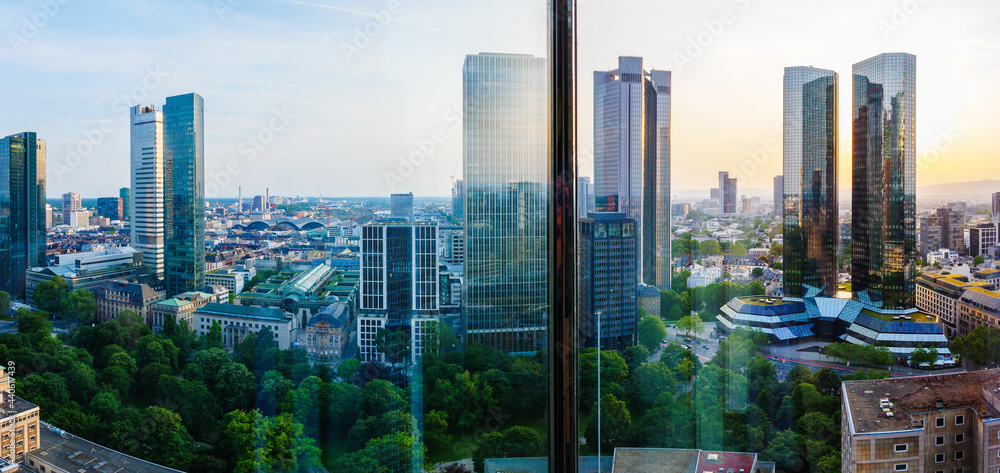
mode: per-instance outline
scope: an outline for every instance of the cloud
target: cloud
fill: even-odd
[[[343,12],[375,19],[380,19],[379,15],[375,13],[359,11],[335,6],[321,4],[296,0],[275,0],[282,3],[294,4],[321,8]],[[429,31],[437,31],[433,29],[394,17],[390,20],[392,21]]]

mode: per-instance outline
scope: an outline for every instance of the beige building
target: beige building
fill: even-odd
[[[980,281],[970,281],[968,277],[961,275],[946,275],[930,273],[925,273],[916,280],[916,304],[920,310],[931,315],[937,316],[945,335],[951,338],[960,334],[958,319],[958,304],[961,297],[968,289],[973,288],[994,289],[994,284]]]
[[[146,284],[121,280],[107,281],[96,293],[96,301],[98,305],[97,318],[99,322],[115,319],[122,310],[131,310],[137,313],[145,321],[149,320],[151,308],[155,303],[164,300],[164,294],[156,291]]]
[[[974,287],[966,290],[959,299],[957,304],[958,334],[963,337],[969,334],[979,325],[986,325],[1000,328],[1000,293],[978,287]]]
[[[844,473],[907,472],[963,473],[1000,471],[1000,369],[974,372],[869,381],[845,381],[842,386],[842,468]]]
[[[23,462],[26,454],[31,451],[39,448],[39,423],[40,417],[39,408],[35,405],[11,394],[11,382],[6,370],[0,370],[0,458],[0,470],[7,471],[6,467],[14,462]]]
[[[201,292],[186,292],[172,298],[157,302],[152,305],[149,312],[150,316],[146,321],[147,325],[151,326],[154,332],[162,331],[164,322],[168,316],[173,316],[176,323],[179,324],[182,322],[186,323],[188,328],[194,330],[193,312],[209,303],[219,302],[215,295]]]
[[[304,333],[304,344],[309,358],[318,361],[338,361],[344,356],[343,352],[348,342],[348,330],[350,323],[350,312],[348,306],[338,303],[334,303],[320,311],[307,322]]]

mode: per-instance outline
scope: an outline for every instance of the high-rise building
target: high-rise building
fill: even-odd
[[[987,254],[988,249],[998,243],[998,229],[999,225],[995,223],[986,223],[969,228],[969,255],[974,257],[977,256]]]
[[[783,204],[784,180],[782,175],[773,177],[773,191],[774,213],[775,216],[783,216]]]
[[[638,276],[637,269],[638,233],[635,220],[619,212],[591,213],[579,220],[580,229],[578,279],[579,339],[582,347],[597,347],[598,319],[599,314],[601,349],[622,350],[635,344],[638,321],[635,315],[638,309],[637,294]]]
[[[169,170],[165,177],[164,187],[168,203],[167,208],[165,271],[168,296],[199,289],[204,286],[205,260],[204,129],[204,102],[200,95],[192,93],[178,96],[167,97],[163,111],[165,168]]]
[[[103,197],[98,199],[97,204],[97,215],[112,220],[123,220],[123,200],[119,197]]]
[[[164,156],[163,112],[147,106],[134,106],[130,108],[131,144],[131,184],[129,196],[129,217],[131,232],[130,241],[133,248],[143,253],[143,261],[160,280],[164,279],[165,238],[166,212],[164,188],[166,170]]]
[[[589,200],[589,193],[591,185],[591,181],[590,177],[577,177],[577,210],[579,218],[585,218],[591,210],[592,204]]]
[[[721,171],[719,175],[718,197],[719,201],[719,212],[723,214],[735,214],[737,211],[737,178],[729,178],[729,172]]]
[[[254,197],[252,205],[252,211],[265,212],[265,197],[262,195],[258,195]]]
[[[390,199],[390,218],[401,218],[408,222],[414,221],[414,210],[413,193],[406,193],[404,194],[391,194]]]
[[[463,297],[463,323],[466,343],[475,343],[513,353],[533,353],[546,346],[548,303],[548,124],[547,101],[548,73],[546,59],[527,55],[482,53],[467,56],[463,69],[464,136],[463,151],[465,263]]]
[[[0,291],[4,291],[16,298],[26,298],[25,281],[25,271],[32,267],[46,266],[46,258],[46,142],[38,139],[35,132],[24,132],[0,139]]]
[[[915,198],[915,107],[916,57],[906,53],[884,53],[853,65],[851,122],[853,129],[852,145],[853,167],[852,208],[852,289],[855,300],[890,309],[907,309],[915,307],[916,233]]]
[[[70,214],[77,211],[82,210],[82,200],[80,194],[70,192],[62,195],[62,223],[65,225],[69,224],[70,218]]]
[[[827,296],[835,296],[837,291],[839,229],[838,212],[838,111],[839,79],[836,72],[812,67],[785,67],[784,72],[783,141],[783,248],[784,292],[792,298],[803,298],[812,288]]]
[[[131,204],[130,206],[131,193],[130,188],[126,187],[119,190],[119,196],[122,201],[122,215],[123,219],[131,219]]]
[[[389,360],[396,364],[406,357],[413,362],[422,354],[426,341],[428,323],[438,320],[439,307],[437,234],[438,228],[435,223],[421,222],[373,222],[362,227],[361,250],[361,280],[358,325],[358,345],[363,361],[385,361],[386,353],[379,351],[376,340],[379,330],[384,329],[396,334],[408,332],[407,336],[398,337],[400,349],[411,348],[409,353],[398,353],[398,359]]]
[[[52,229],[53,219],[53,209],[51,205],[46,203],[45,206],[45,222],[46,230]]]
[[[461,220],[464,215],[463,207],[464,195],[464,184],[463,180],[456,180],[452,190],[452,214],[455,219]]]
[[[670,222],[670,141],[671,71],[644,71],[641,57],[619,57],[618,68],[610,71],[598,71],[594,73],[594,183],[596,198],[595,210],[599,212],[623,212],[638,223],[641,256],[638,262],[642,282],[662,288],[668,288],[671,280]]]
[[[926,259],[929,252],[936,251],[942,248],[946,248],[961,253],[965,253],[965,245],[964,236],[965,220],[964,213],[947,207],[943,207],[936,210],[934,215],[921,217],[920,220],[918,253],[920,258]]]

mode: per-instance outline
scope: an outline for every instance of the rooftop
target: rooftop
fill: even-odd
[[[11,405],[8,396],[11,395],[7,392],[2,392],[0,395],[0,418],[4,418],[24,413],[36,408],[38,407],[32,403],[20,398],[16,396],[13,396],[13,409],[10,409]],[[8,382],[5,378],[4,383]]]
[[[65,471],[81,471],[105,473],[166,473],[179,471],[132,457],[66,433],[64,437],[42,426],[40,430],[40,448],[27,454],[27,458],[33,458],[50,464]]]
[[[283,321],[287,320],[285,314],[281,309],[237,305],[231,304],[209,303],[194,312],[201,314],[231,317],[242,318],[265,319],[270,320]]]
[[[997,417],[1000,413],[983,398],[983,385],[1000,385],[1000,370],[985,370],[972,372],[864,381],[844,381],[843,388],[850,411],[848,417],[852,433],[892,432],[919,428],[910,417],[915,413],[947,409],[975,408],[983,418]],[[892,416],[887,415],[883,407],[882,399],[888,399]]]

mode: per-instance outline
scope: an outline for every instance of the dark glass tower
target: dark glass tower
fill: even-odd
[[[119,190],[119,196],[122,200],[123,212],[123,218],[127,220],[131,220],[131,206],[130,202],[131,194],[130,188],[126,187]]]
[[[613,212],[591,213],[580,219],[580,257],[578,267],[578,286],[579,340],[583,347],[597,347],[597,314],[600,313],[601,349],[623,350],[635,344],[638,321],[636,315],[638,309],[636,291],[638,280],[636,260],[638,251],[636,222],[623,213]]]
[[[165,276],[168,295],[174,295],[203,287],[205,280],[205,248],[204,237],[205,215],[204,178],[204,112],[203,99],[199,94],[191,94],[168,97],[164,109],[164,129],[166,228]]]
[[[45,142],[36,138],[35,132],[25,132],[0,139],[0,291],[8,292],[14,298],[25,298],[25,272],[29,267],[46,266],[46,236],[45,185],[46,165]]]
[[[915,206],[915,55],[903,53],[885,53],[853,65],[851,122],[853,130],[852,155],[853,163],[852,212],[853,251],[852,258],[852,287],[855,300],[888,309],[906,309],[915,307],[916,225]]]
[[[838,76],[835,72],[811,67],[789,67],[784,69],[783,155],[783,189],[782,203],[784,242],[784,289],[787,296],[801,298],[810,293],[833,296],[837,293],[838,219]]]

